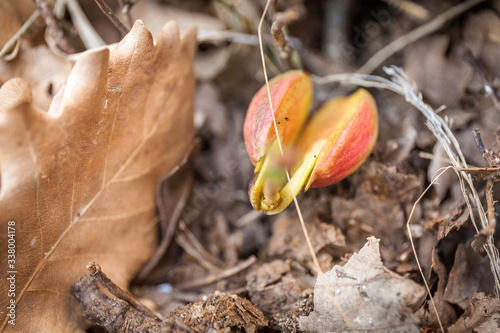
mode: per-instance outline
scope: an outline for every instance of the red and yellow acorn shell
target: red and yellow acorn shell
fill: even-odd
[[[294,141],[302,128],[308,116],[311,105],[313,89],[312,82],[309,76],[302,71],[298,70],[286,72],[275,77],[269,81],[269,85],[277,127],[282,145],[289,145]],[[266,87],[265,84],[256,94],[250,103],[244,124],[244,138],[246,147],[251,161],[254,166],[259,162],[266,153],[271,145],[276,139],[276,133]]]
[[[249,192],[250,200],[254,209],[261,210],[267,214],[275,214],[284,210],[303,187],[323,187],[338,182],[352,173],[364,162],[371,152],[377,139],[378,129],[378,117],[376,103],[370,93],[363,89],[358,90],[350,96],[331,99],[325,103],[309,122],[305,125],[312,99],[312,81],[303,71],[290,71],[277,76],[270,81],[270,89],[273,109],[270,107],[266,86],[262,87],[253,98],[248,109],[244,125],[244,134],[245,144],[250,158],[255,167],[254,178],[250,185]],[[279,135],[284,152],[292,154],[291,183],[286,182],[283,160],[277,144],[276,133],[273,121],[273,110]]]

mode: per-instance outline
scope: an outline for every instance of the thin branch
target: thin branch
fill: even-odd
[[[247,259],[230,268],[215,273],[203,278],[178,284],[174,286],[177,289],[184,290],[198,288],[225,279],[238,273],[246,269],[254,264],[257,260],[256,256],[252,256]]]
[[[74,48],[70,45],[65,35],[63,30],[59,24],[53,13],[46,0],[35,0],[36,6],[41,13],[45,21],[48,30],[50,35],[54,38],[58,48],[64,52],[70,54],[75,52]]]
[[[273,36],[276,43],[280,50],[280,56],[284,59],[289,60],[291,55],[292,49],[289,44],[285,37],[283,29],[285,26],[290,24],[298,20],[301,16],[300,11],[296,8],[290,8],[283,12],[279,12],[274,15],[274,19],[271,28],[271,32]]]
[[[479,129],[473,129],[472,131],[474,140],[475,140],[476,145],[482,154],[486,153],[485,152],[485,147],[482,139],[480,133]],[[491,168],[491,165],[490,166]]]
[[[66,5],[69,12],[71,16],[72,21],[80,36],[82,41],[87,49],[91,49],[99,47],[107,44],[104,41],[100,36],[95,30],[80,6],[77,0],[66,0]]]
[[[494,210],[494,206],[495,202],[493,198],[493,187],[495,182],[492,178],[487,181],[486,192],[487,208],[489,224],[491,227],[493,232],[494,232],[496,225],[496,219]]]
[[[228,42],[232,42],[241,44],[257,46],[259,42],[258,37],[255,35],[235,32],[228,30],[218,31],[220,30],[211,30],[197,29],[197,43],[211,43]]]
[[[127,34],[129,30],[113,11],[104,1],[105,0],[95,0],[96,4],[98,5],[101,10],[108,18],[119,31],[121,33],[122,37]]]
[[[103,273],[100,266],[94,262],[90,262],[86,267],[89,272],[94,279],[103,287],[112,294],[117,297],[126,301],[131,305],[137,310],[153,318],[160,320],[157,314],[156,314],[148,308],[143,305],[134,298],[129,292],[122,289],[118,286]]]
[[[16,33],[7,42],[3,47],[0,52],[0,58],[4,57],[17,42],[18,39],[24,34],[40,15],[40,11],[36,10],[30,17]]]
[[[268,0],[261,16],[258,27],[259,46],[267,93],[270,107],[272,111],[272,117],[278,145],[282,157],[284,157],[283,147],[282,146],[280,136],[278,130],[270,91],[269,82],[266,66],[262,38],[262,29],[263,23],[271,2],[271,0]],[[307,245],[315,266],[318,271],[318,279],[322,279],[324,275],[311,242],[303,217],[302,213],[295,194],[294,188],[292,184],[290,175],[287,167],[285,167],[285,173],[287,178],[288,184],[291,188],[294,204],[298,215],[302,230],[306,240]],[[353,332],[359,332],[351,322],[343,310],[340,304],[336,298],[331,288],[327,289],[337,309],[345,322]]]
[[[393,41],[376,53],[361,67],[355,73],[366,74],[370,74],[387,59],[404,48],[408,45],[413,43],[423,37],[436,31],[444,25],[448,21],[460,15],[469,9],[487,0],[468,0],[457,5],[447,10],[427,23],[422,25],[417,28]]]
[[[200,265],[208,271],[212,273],[219,272],[224,263],[222,262],[216,257],[207,251],[201,243],[192,232],[186,225],[182,219],[178,221],[178,231],[175,235],[175,239],[178,245],[182,247],[184,251],[197,260]]]
[[[429,11],[421,5],[414,2],[403,0],[382,0],[389,4],[404,11],[407,15],[415,19],[420,20],[424,20],[428,19],[429,15]]]

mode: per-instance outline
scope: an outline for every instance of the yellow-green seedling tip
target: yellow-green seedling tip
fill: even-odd
[[[319,153],[321,150],[322,143],[318,142],[315,146],[315,148],[308,152],[301,161],[297,170],[296,169],[291,178],[291,182],[289,182],[280,190],[279,195],[280,199],[277,205],[268,208],[263,206],[261,208],[264,213],[268,215],[273,215],[282,212],[293,200],[294,196],[298,195],[303,187],[309,180],[311,176],[318,159]]]
[[[253,180],[249,189],[250,201],[255,210],[266,209],[272,209],[280,202],[280,190],[286,183],[286,177],[277,138],[273,118],[273,112],[282,147],[284,150],[293,143],[304,124],[307,118],[312,98],[312,82],[309,76],[302,71],[296,70],[279,75],[269,81],[269,86],[273,108],[270,107],[267,90],[265,85],[259,90],[250,103],[244,123],[244,138],[246,148],[252,163],[255,167]]]
[[[365,89],[360,89],[348,97],[335,98],[327,102],[311,119],[297,139],[299,155],[305,156],[293,167],[291,182],[293,186],[293,191],[290,184],[285,185],[280,192],[280,202],[273,208],[267,209],[261,208],[267,214],[276,214],[284,210],[293,200],[293,195],[298,195],[303,187],[307,190],[311,187],[323,187],[338,182],[356,170],[364,161],[371,152],[375,143],[378,132],[378,120],[376,104],[372,96]]]
[[[311,187],[322,187],[338,182],[352,173],[361,165],[373,149],[378,133],[378,121],[377,108],[373,97],[365,89],[360,89],[348,97],[335,98],[329,101],[319,110],[302,131],[312,99],[312,84],[310,78],[301,71],[290,71],[276,77],[270,81],[270,86],[273,108],[269,106],[266,87],[262,87],[253,99],[247,112],[244,127],[245,144],[251,160],[255,166],[254,177],[249,189],[250,202],[255,209],[271,215],[281,212],[288,206],[304,187],[306,191]],[[283,147],[299,154],[293,167],[291,181],[287,183],[285,169],[286,165],[280,152],[273,122],[273,109],[280,140]]]
[[[279,194],[280,189],[286,182],[286,177],[283,165],[279,165],[279,161],[281,161],[279,148],[276,139],[265,155],[257,164],[252,182],[249,187],[249,196],[252,206],[257,210],[264,209],[268,209],[277,205],[280,199]]]

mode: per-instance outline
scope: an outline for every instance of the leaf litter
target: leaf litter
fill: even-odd
[[[212,293],[217,290],[249,299],[257,308],[242,312],[253,313],[262,321],[232,322],[243,313],[219,312],[196,329],[203,330],[213,326],[216,317],[218,329],[256,329],[264,326],[277,331],[298,331],[303,325],[303,316],[338,315],[327,294],[339,286],[331,283],[324,293],[312,293],[317,271],[308,253],[293,208],[272,219],[252,212],[246,194],[251,167],[242,143],[241,128],[248,101],[262,84],[262,74],[254,43],[250,37],[256,32],[260,4],[246,1],[229,6],[217,1],[209,6],[194,2],[170,2],[185,13],[178,20],[190,21],[190,10],[212,17],[213,40],[205,38],[198,48],[198,56],[223,48],[224,53],[212,69],[209,61],[199,63],[195,125],[201,141],[200,151],[191,157],[190,170],[172,174],[163,182],[165,207],[159,203],[158,212],[168,217],[159,226],[160,240],[156,241],[155,188],[161,189],[159,180],[184,159],[192,140],[181,139],[175,158],[149,184],[152,209],[147,222],[126,222],[121,229],[95,239],[95,233],[80,232],[75,241],[106,243],[125,259],[112,258],[112,264],[94,255],[76,260],[61,273],[46,272],[48,276],[69,286],[85,273],[85,265],[92,260],[97,261],[112,280],[125,289],[130,288],[141,301],[149,304],[168,321],[170,311],[180,304],[195,303],[195,307],[182,309],[187,329],[197,327],[191,319],[211,313],[221,306],[230,308],[232,300]],[[451,174],[440,178],[441,187],[431,190],[413,207],[416,200],[441,167],[449,165],[447,142],[437,144],[423,117],[403,100],[385,91],[372,90],[379,106],[381,134],[371,158],[351,177],[329,188],[309,191],[299,200],[322,270],[348,269],[369,236],[380,238],[380,249],[364,263],[408,286],[427,280],[442,323],[452,331],[492,330],[496,327],[494,285],[488,257],[481,257],[481,247],[492,237],[486,231],[477,236],[470,217],[485,222],[479,204],[486,206],[484,181],[474,182],[472,209],[480,209],[471,215],[459,181]],[[421,107],[425,101],[432,112],[445,102],[448,108],[439,112],[457,139],[464,157],[459,159],[460,167],[487,165],[470,134],[470,128],[478,127],[488,149],[495,151],[499,141],[497,135],[498,113],[494,99],[498,92],[496,56],[499,51],[498,12],[494,5],[484,4],[452,20],[438,32],[411,43],[383,64],[399,64],[409,75],[409,82],[417,81],[418,90],[399,80],[396,84],[365,76],[345,75],[337,79],[343,83],[362,84],[398,90],[404,86],[407,100]],[[328,21],[318,13],[318,4],[307,3],[305,17],[289,26],[291,45],[299,54],[307,70],[317,75],[334,74],[341,67],[355,70],[385,45],[425,23],[405,7],[396,7],[380,2],[361,9],[347,6],[344,11],[348,29],[343,38],[318,41],[317,34]],[[418,293],[422,303],[409,305],[392,298],[392,285],[384,285],[372,294],[383,298],[378,302],[367,302],[356,289],[351,302],[341,302],[341,308],[349,315],[351,307],[364,313],[362,320],[383,317],[374,327],[405,327],[410,330],[439,327],[429,296]],[[31,40],[25,38],[18,56],[19,68],[1,60],[2,85],[9,77],[22,76],[35,87],[40,81],[40,92],[33,91],[33,104],[53,115],[61,98],[57,97],[50,103],[67,74],[62,73],[55,79],[34,69]],[[279,52],[266,36],[265,42],[268,68],[274,76],[291,65],[279,57]],[[334,95],[349,93],[349,88],[322,84],[327,78],[317,78],[316,104]],[[438,4],[423,0],[420,5],[433,17],[459,3],[451,0]],[[96,30],[110,42],[118,42],[115,28],[104,19],[94,21]],[[143,251],[141,262],[130,263],[132,256],[112,244],[121,242]],[[158,248],[162,235],[168,235],[150,267],[133,285],[128,285]],[[380,316],[380,304],[396,304],[394,313],[404,313],[400,320],[390,321],[391,316]],[[405,226],[411,215],[410,228],[424,274],[420,276]],[[66,315],[64,322],[73,327],[87,328],[80,314]],[[335,48],[345,50],[341,66],[324,52]],[[126,204],[114,205],[111,199],[105,211],[126,214]],[[366,272],[358,261],[351,276],[362,281]],[[167,97],[175,86],[172,82],[153,96]],[[142,132],[132,129],[123,131],[122,139],[130,139]],[[6,169],[2,167],[1,194],[6,192]],[[23,323],[23,302],[21,298],[18,309],[18,323]],[[472,66],[463,56],[471,51],[477,66]],[[274,11],[284,11],[290,4],[279,1]],[[340,318],[332,324],[338,331],[346,323]],[[202,299],[207,295],[218,304],[213,308]],[[120,191],[112,195],[120,202],[128,191]],[[50,199],[61,207],[65,194]],[[73,124],[64,134],[74,132],[83,122]],[[118,164],[123,162],[113,154],[108,161]],[[185,192],[194,176],[193,187],[186,199]],[[86,4],[85,9],[90,17],[98,17]],[[120,231],[135,236],[120,240]],[[65,299],[75,309],[80,309],[73,300]],[[50,301],[64,308],[62,299]],[[222,27],[230,28],[226,36],[219,31]],[[419,90],[423,93],[423,102],[416,99]],[[154,107],[158,105],[157,99],[149,97]],[[46,94],[52,82],[53,94]],[[134,96],[142,91],[138,83]],[[305,19],[315,17],[315,25]],[[59,308],[44,309],[48,314]],[[39,329],[40,323],[27,322]],[[316,288],[325,280],[318,278]],[[366,325],[353,326],[362,331]],[[19,232],[18,239],[27,242]],[[133,229],[124,231],[125,225]]]
[[[83,272],[88,261],[96,260],[117,284],[125,287],[155,250],[155,187],[165,172],[179,163],[191,143],[193,134],[192,103],[194,80],[191,64],[195,34],[188,34],[181,42],[175,24],[167,25],[153,47],[152,37],[141,23],[137,23],[128,36],[110,53],[106,50],[85,52],[76,62],[64,86],[55,97],[47,113],[32,106],[32,96],[28,83],[20,78],[9,81],[1,88],[2,139],[1,172],[1,209],[2,219],[16,221],[19,270],[16,285],[18,291],[16,299],[18,321],[15,328],[25,331],[75,331],[85,326],[76,314],[77,304],[69,294],[69,288]],[[8,300],[6,290],[2,288],[2,307]],[[6,260],[6,252],[2,252],[2,260]],[[9,330],[5,320],[1,325]]]

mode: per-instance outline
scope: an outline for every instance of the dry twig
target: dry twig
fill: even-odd
[[[277,126],[277,122],[275,117],[271,93],[269,85],[269,81],[266,68],[266,64],[262,40],[262,26],[270,4],[272,0],[268,0],[262,14],[258,27],[259,46],[262,64],[269,103],[272,113],[273,123],[279,149],[281,156],[284,157],[284,153]],[[313,247],[306,227],[300,207],[297,200],[289,172],[286,166],[284,169],[287,178],[288,184],[291,188],[291,192],[293,197],[293,201],[298,215],[302,230],[306,240],[307,245],[315,266],[318,272],[318,280],[324,279],[324,275]],[[336,307],[347,326],[349,326],[353,332],[359,332],[354,325],[353,325],[336,298],[331,288],[327,289]]]
[[[234,266],[219,272],[215,273],[203,278],[191,281],[189,281],[179,284],[175,285],[176,289],[184,290],[196,288],[200,287],[225,279],[242,271],[254,264],[258,259],[254,256],[250,256],[249,258],[241,262]]]
[[[118,286],[105,275],[98,264],[92,262],[87,265],[87,269],[92,277],[103,287],[109,292],[119,298],[126,301],[131,305],[137,310],[152,318],[160,320],[160,318],[152,311],[143,305],[134,298],[129,292],[122,289]]]
[[[41,13],[44,19],[49,33],[54,39],[58,48],[64,52],[70,54],[75,52],[74,48],[70,45],[65,35],[63,30],[56,19],[53,13],[46,0],[35,0],[36,6]]]
[[[86,274],[79,279],[71,289],[71,293],[73,294],[83,307],[85,317],[91,322],[105,328],[107,332],[113,333],[124,332],[166,332],[165,327],[165,322],[157,318],[156,316],[152,317],[136,309],[124,300],[119,298],[111,298],[104,294],[99,288],[99,284],[90,274]]]
[[[40,15],[40,11],[36,10],[30,17],[16,33],[12,38],[10,38],[8,42],[4,45],[0,52],[0,58],[4,57],[11,49],[14,45],[14,44],[18,43],[18,39],[24,34]]]
[[[402,10],[407,14],[415,19],[420,20],[424,20],[428,19],[429,15],[429,13],[423,6],[411,1],[403,0],[383,0],[387,3]]]
[[[296,8],[291,7],[283,12],[279,12],[274,15],[273,22],[271,26],[271,32],[273,36],[276,43],[280,50],[280,56],[288,61],[291,57],[292,49],[289,44],[285,37],[283,29],[285,25],[288,25],[296,21],[300,18],[300,11]]]
[[[221,267],[223,267],[224,263],[220,261],[217,257],[208,252],[201,243],[186,225],[184,221],[179,219],[178,231],[175,236],[175,240],[184,250],[188,254],[196,259],[200,265],[208,271],[212,273],[219,272]]]
[[[121,35],[121,37],[125,36],[128,32],[129,30],[125,25],[113,11],[105,2],[104,0],[95,0],[95,1],[101,10],[108,18],[119,31]]]
[[[87,17],[82,10],[77,0],[66,0],[66,5],[69,12],[71,16],[72,21],[82,41],[87,49],[91,49],[103,46],[106,44],[104,41],[95,30],[90,22]]]
[[[377,52],[361,67],[355,73],[364,74],[370,74],[387,59],[404,48],[408,45],[415,42],[421,38],[434,32],[443,26],[448,21],[460,15],[469,9],[487,0],[468,0],[449,9],[439,15],[427,23],[422,25],[408,33],[398,38]]]
[[[494,172],[495,177],[488,177],[486,187],[487,215],[488,213],[489,229],[484,229],[481,231],[490,230],[486,235],[489,241],[493,243],[493,234],[496,227],[496,219],[494,211],[493,187],[495,182],[499,181],[498,173]],[[478,148],[482,154],[490,169],[491,168],[498,168],[499,164],[498,159],[498,155],[487,149],[486,149],[481,137],[479,129],[474,129],[473,132],[474,139]]]

